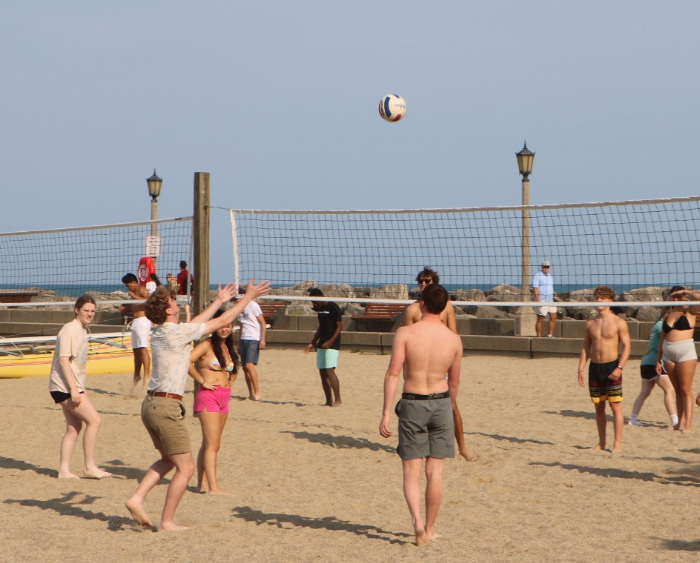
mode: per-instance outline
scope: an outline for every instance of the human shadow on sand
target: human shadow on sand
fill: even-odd
[[[662,548],[664,549],[678,551],[700,551],[700,540],[691,541],[679,540],[673,540],[658,538],[653,538],[662,541]]]
[[[132,519],[127,517],[106,515],[101,512],[96,512],[83,509],[78,505],[88,505],[92,504],[101,497],[86,495],[76,491],[72,491],[61,497],[50,499],[44,501],[35,499],[9,499],[2,501],[6,504],[16,504],[27,507],[35,507],[45,510],[51,510],[63,516],[73,516],[82,518],[86,520],[99,520],[107,523],[108,530],[113,531],[119,531],[124,526],[134,527],[134,523]],[[83,495],[84,499],[74,501],[79,495]]]
[[[119,475],[129,479],[140,481],[144,477],[148,470],[144,470],[127,466],[120,460],[116,459],[103,462],[107,466],[107,470],[115,475]],[[165,477],[161,482],[170,482]]]
[[[687,475],[682,475],[678,472],[678,477],[669,477],[656,474],[652,472],[645,472],[631,471],[614,468],[601,468],[555,462],[548,463],[542,462],[531,462],[528,464],[533,466],[558,467],[567,470],[574,470],[584,474],[589,474],[609,478],[632,479],[654,482],[665,485],[675,485],[695,487],[700,487],[700,479]]]
[[[257,402],[265,404],[278,405],[293,405],[297,407],[302,407],[309,406],[308,404],[292,401],[280,401],[266,400],[262,399],[257,401]]]
[[[85,389],[96,394],[100,394],[116,396],[120,396],[123,394],[115,392],[107,391],[97,388],[92,388],[86,387]]]
[[[595,420],[596,417],[595,412],[580,411],[576,411],[568,409],[564,409],[559,411],[541,411],[545,414],[551,414],[558,415],[566,417],[575,418],[582,418],[590,420]],[[613,421],[612,415],[606,415],[607,421]]]
[[[309,442],[318,443],[335,448],[342,449],[368,449],[372,451],[384,451],[390,453],[396,453],[396,449],[390,446],[370,441],[364,438],[356,438],[348,436],[334,436],[330,434],[322,433],[315,434],[307,432],[283,431],[281,432],[291,434],[296,438],[308,440]]]
[[[496,434],[489,434],[481,432],[465,432],[465,434],[472,435],[479,435],[491,438],[496,440],[500,440],[512,442],[517,443],[531,443],[541,445],[554,445],[554,443],[545,441],[541,441],[532,439],[519,438],[507,436]]]
[[[33,471],[38,474],[53,477],[57,477],[59,471],[38,466],[21,460],[0,456],[0,468],[11,469],[17,469],[23,471]]]
[[[258,525],[265,524],[284,529],[292,529],[287,525],[315,529],[324,529],[330,531],[343,531],[352,533],[356,535],[388,542],[392,544],[399,544],[403,545],[410,542],[395,538],[413,538],[411,534],[386,531],[375,526],[363,525],[340,520],[332,516],[320,518],[313,518],[299,515],[280,513],[265,513],[259,510],[254,510],[247,506],[233,508],[233,516]]]

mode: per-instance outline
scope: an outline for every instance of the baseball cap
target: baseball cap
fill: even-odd
[[[541,265],[542,267],[549,266],[551,267],[551,265],[550,261],[546,260],[544,260]]]

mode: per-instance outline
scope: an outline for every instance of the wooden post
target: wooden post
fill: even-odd
[[[192,314],[194,316],[202,312],[206,307],[209,301],[209,243],[210,221],[210,173],[198,172],[194,176],[194,218],[193,222],[194,236],[194,288]]]

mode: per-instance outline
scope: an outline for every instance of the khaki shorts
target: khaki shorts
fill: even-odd
[[[451,398],[428,400],[413,400],[401,399],[396,408],[396,412],[399,416],[399,443],[398,452],[400,457],[407,460],[428,457],[432,457],[437,459],[454,458],[455,454],[454,439],[454,423]]]
[[[187,453],[191,451],[189,434],[184,421],[185,408],[181,401],[171,398],[146,395],[142,404],[141,415],[142,421],[149,433],[156,449],[163,451],[168,455]]]

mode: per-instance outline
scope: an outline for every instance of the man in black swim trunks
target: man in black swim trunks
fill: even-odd
[[[615,438],[612,453],[620,451],[624,419],[621,406],[622,397],[622,371],[631,353],[631,341],[627,323],[612,312],[609,304],[614,298],[614,291],[609,286],[598,286],[594,292],[594,297],[599,304],[597,317],[586,322],[584,347],[581,352],[578,375],[579,386],[584,386],[584,369],[589,356],[591,360],[589,368],[589,393],[596,410],[596,421],[599,437],[599,444],[592,449],[597,450],[606,450],[606,416],[605,401],[609,401],[614,419],[614,430]],[[621,344],[623,348],[621,354],[618,353]]]

